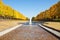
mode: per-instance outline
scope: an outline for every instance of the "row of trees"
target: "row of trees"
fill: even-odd
[[[0,18],[7,19],[25,19],[23,20],[29,19],[24,16],[24,15],[17,11],[13,9],[9,6],[5,5],[1,0],[0,3]]]
[[[45,10],[45,11],[38,14],[34,19],[34,17],[31,19],[36,20],[51,20],[56,19],[60,19],[60,1],[54,5],[47,10]]]

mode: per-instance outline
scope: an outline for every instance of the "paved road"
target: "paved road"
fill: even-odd
[[[0,36],[0,40],[58,40],[58,39],[43,29],[37,25],[22,25],[22,26],[12,31],[5,35],[1,37]]]

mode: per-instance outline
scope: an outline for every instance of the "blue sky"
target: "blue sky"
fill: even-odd
[[[45,10],[51,8],[49,7],[58,2],[58,0],[3,0],[4,3],[10,6],[14,9],[20,12],[24,15],[29,18],[35,16],[41,12]]]

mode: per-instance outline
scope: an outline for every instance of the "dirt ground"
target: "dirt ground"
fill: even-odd
[[[57,30],[60,30],[60,22],[46,22],[42,24],[45,25],[49,27],[53,28]]]

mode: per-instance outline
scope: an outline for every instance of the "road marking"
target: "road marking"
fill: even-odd
[[[58,32],[52,29],[45,27],[40,24],[39,23],[40,26],[47,30],[51,32],[57,36],[60,37],[60,32]]]
[[[7,33],[8,33],[17,28],[23,25],[21,24],[20,24],[16,26],[5,30],[1,32],[0,31],[0,36],[2,36]]]

